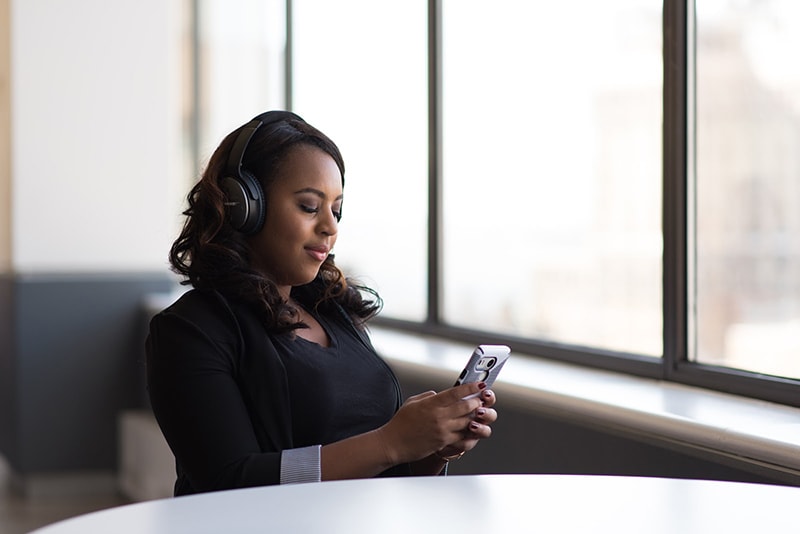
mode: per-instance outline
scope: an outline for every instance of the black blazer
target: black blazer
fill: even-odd
[[[152,318],[146,344],[148,390],[154,414],[176,459],[177,478],[175,496],[208,491],[280,483],[281,450],[294,448],[286,371],[279,354],[254,309],[246,303],[227,298],[219,292],[208,290],[191,290],[170,306]],[[329,308],[337,324],[354,332],[370,351],[374,352],[367,335],[355,326],[341,307],[335,305]],[[400,388],[391,370],[386,366],[395,386],[395,411],[402,402]],[[406,464],[387,471],[385,475],[407,475],[410,471]]]

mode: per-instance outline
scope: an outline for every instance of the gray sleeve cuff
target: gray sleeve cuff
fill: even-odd
[[[321,445],[314,445],[307,447],[284,450],[281,454],[281,461],[280,484],[285,484],[311,482],[321,482]]]

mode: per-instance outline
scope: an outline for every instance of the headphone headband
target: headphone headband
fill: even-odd
[[[305,122],[300,116],[288,111],[278,111],[274,110],[265,112],[256,116],[249,122],[243,126],[231,150],[226,166],[225,176],[241,177],[242,171],[242,162],[246,150],[250,141],[255,133],[261,126],[282,121],[288,119],[292,119]]]

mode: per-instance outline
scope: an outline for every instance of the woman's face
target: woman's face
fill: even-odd
[[[306,145],[298,145],[292,149],[282,163],[277,176],[267,194],[267,205],[265,222],[261,230],[250,239],[254,267],[275,282],[284,298],[288,298],[291,287],[306,284],[314,280],[321,265],[336,242],[339,216],[343,199],[342,176],[334,159],[320,148]]]

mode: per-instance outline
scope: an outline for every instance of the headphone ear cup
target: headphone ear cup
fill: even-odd
[[[224,191],[225,199],[226,217],[234,229],[248,236],[257,233],[263,226],[266,214],[266,199],[260,183],[254,176],[242,168],[243,158],[249,142],[257,130],[263,125],[290,119],[303,122],[301,118],[293,113],[285,111],[269,111],[254,118],[240,129],[229,154],[226,169],[220,182],[220,188]]]
[[[230,224],[238,231],[244,234],[250,235],[257,233],[263,225],[266,214],[266,203],[262,187],[256,178],[252,174],[242,171],[240,177],[225,176],[220,184],[225,196],[226,213]]]

